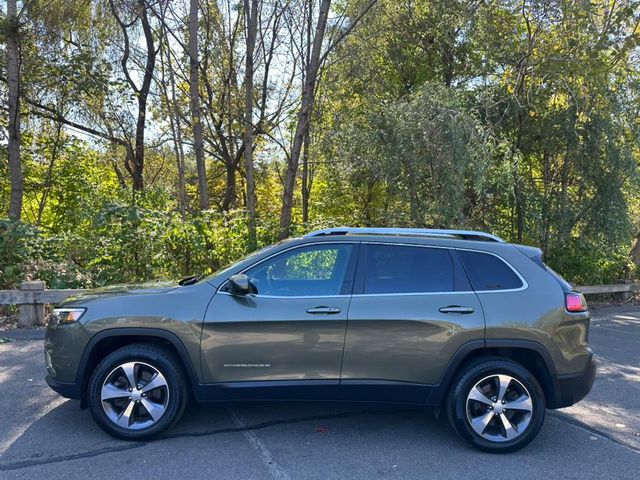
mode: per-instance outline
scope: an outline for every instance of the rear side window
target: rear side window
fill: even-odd
[[[454,272],[452,259],[447,249],[389,245],[375,245],[369,244],[367,249],[366,272],[364,290],[365,294],[419,293],[436,292],[449,292],[454,291]]]
[[[478,252],[459,250],[458,252],[463,263],[471,284],[475,291],[504,290],[521,288],[523,285],[522,281],[510,267],[502,260],[494,255]]]

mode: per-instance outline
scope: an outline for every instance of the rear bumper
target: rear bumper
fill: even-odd
[[[567,407],[576,403],[583,399],[590,391],[594,382],[596,374],[596,366],[595,361],[592,356],[588,362],[586,367],[583,371],[576,374],[564,375],[558,375],[555,380],[554,397],[554,402],[548,408],[560,408]]]
[[[53,378],[48,374],[45,379],[50,388],[62,396],[66,398],[75,399],[80,399],[81,395],[80,388],[74,383],[70,383],[60,382]]]

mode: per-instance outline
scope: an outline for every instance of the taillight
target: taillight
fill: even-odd
[[[587,304],[583,294],[574,292],[570,292],[565,294],[565,303],[567,311],[572,312],[583,312],[588,310]]]

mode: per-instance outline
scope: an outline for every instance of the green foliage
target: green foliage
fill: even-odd
[[[551,267],[575,283],[597,283],[638,276],[630,250],[640,238],[640,143],[637,2],[626,0],[616,2],[431,0],[410,1],[379,0],[323,64],[311,130],[308,177],[311,188],[308,217],[303,223],[300,193],[294,199],[292,234],[336,225],[466,227],[491,231],[511,241],[541,246]],[[168,118],[175,113],[160,85],[153,86],[145,148],[145,191],[132,196],[122,143],[104,141],[105,134],[131,130],[136,101],[120,72],[122,41],[107,2],[36,0],[26,5],[21,30],[22,158],[25,181],[23,223],[0,221],[0,288],[10,288],[27,278],[41,278],[53,287],[82,287],[171,278],[213,271],[248,253],[248,218],[243,208],[245,188],[241,146],[244,94],[236,59],[244,57],[241,21],[231,36],[223,31],[240,10],[215,1],[201,3],[201,93],[207,116],[205,138],[211,211],[198,211],[196,172],[191,135],[186,56],[177,51],[157,57],[162,72],[177,71],[176,99],[182,128],[187,200],[184,219],[177,206],[178,172]],[[288,146],[297,106],[287,99],[282,121],[266,118],[255,146],[259,247],[276,242],[282,195],[282,150]],[[8,211],[9,187],[6,144],[0,142],[0,217]],[[101,137],[76,139],[75,130],[57,121],[52,111],[105,133]],[[269,82],[267,104],[295,96],[295,78],[292,86]],[[342,18],[356,18],[367,0],[334,3]],[[297,50],[282,30],[277,37],[283,48],[271,68],[287,63],[283,51]],[[177,22],[172,35],[184,35]],[[170,40],[167,48],[178,48],[178,41]],[[42,105],[37,109],[26,98]]]
[[[555,270],[578,285],[594,285],[611,283],[619,279],[637,277],[637,266],[629,259],[629,249],[626,243],[620,244],[604,242],[598,243],[594,242],[589,238],[572,238],[568,244],[550,249],[545,252],[545,261]]]
[[[42,279],[52,288],[80,288],[118,283],[146,281],[152,279],[173,279],[197,273],[209,273],[224,266],[248,253],[248,218],[243,210],[234,210],[223,214],[215,211],[191,212],[183,219],[175,209],[171,193],[165,188],[150,188],[135,197],[120,186],[108,161],[85,143],[68,138],[59,139],[54,149],[55,139],[43,132],[35,140],[26,135],[31,142],[24,155],[26,182],[24,214],[25,224],[0,220],[0,288],[15,288],[23,279]],[[266,216],[257,224],[259,246],[271,244],[277,240],[278,224],[276,215]],[[8,178],[0,177],[0,189],[4,189]],[[48,177],[51,181],[43,183],[41,179]]]
[[[509,240],[543,247],[550,264],[573,282],[602,282],[635,275],[629,253],[640,228],[637,199],[640,186],[637,107],[640,92],[637,65],[631,58],[637,54],[638,36],[634,28],[638,7],[634,2],[607,3],[561,2],[490,2],[422,0],[410,3],[379,1],[375,15],[364,18],[357,32],[339,48],[348,60],[329,68],[318,134],[322,161],[314,187],[316,215],[338,218],[342,223],[476,228],[492,231]]]
[[[183,220],[177,213],[140,206],[110,204],[96,214],[94,222],[84,231],[66,232],[50,235],[27,224],[4,221],[0,221],[0,288],[13,288],[21,281],[28,278],[45,280],[51,288],[80,288],[118,283],[142,282],[151,279],[174,279],[196,273],[210,273],[247,254],[248,220],[243,212],[231,212],[225,216],[211,211],[196,213]],[[259,227],[261,234],[259,239],[262,246],[273,243],[277,225],[276,221],[271,225],[262,223]]]
[[[0,286],[7,288],[15,286],[23,277],[24,266],[32,254],[34,248],[30,241],[34,234],[33,229],[27,225],[21,223],[4,220],[0,220]]]
[[[425,84],[411,94],[364,116],[342,122],[338,131],[329,139],[335,151],[339,151],[341,161],[328,170],[327,175],[336,179],[345,168],[349,173],[348,182],[366,196],[349,208],[361,212],[362,222],[367,225],[384,224],[422,226],[454,226],[468,224],[494,148],[490,132],[482,125],[474,112],[468,110],[455,92],[437,84]],[[333,189],[332,180],[327,181],[327,191],[315,191],[316,196],[330,196]]]
[[[57,236],[45,237],[39,229],[25,223],[0,220],[0,288],[16,288],[22,280],[37,279],[46,281],[51,288],[80,288],[92,285],[90,278],[84,270],[67,257],[68,246],[72,243],[67,239]]]

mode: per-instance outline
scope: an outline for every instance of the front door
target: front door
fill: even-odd
[[[205,317],[201,345],[203,376],[206,383],[224,385],[224,395],[235,398],[246,396],[256,397],[255,387],[262,387],[263,398],[311,398],[318,397],[333,398],[337,396],[344,341],[358,244],[347,243],[323,243],[295,247],[262,261],[245,271],[257,293],[244,296],[231,295],[222,287],[212,300]]]
[[[378,400],[425,403],[434,385],[438,384],[449,361],[458,348],[467,341],[484,339],[484,317],[479,300],[471,288],[455,251],[445,248],[405,245],[372,243],[362,245],[355,289],[349,314],[342,373],[342,398],[352,400],[366,400],[374,397]]]

